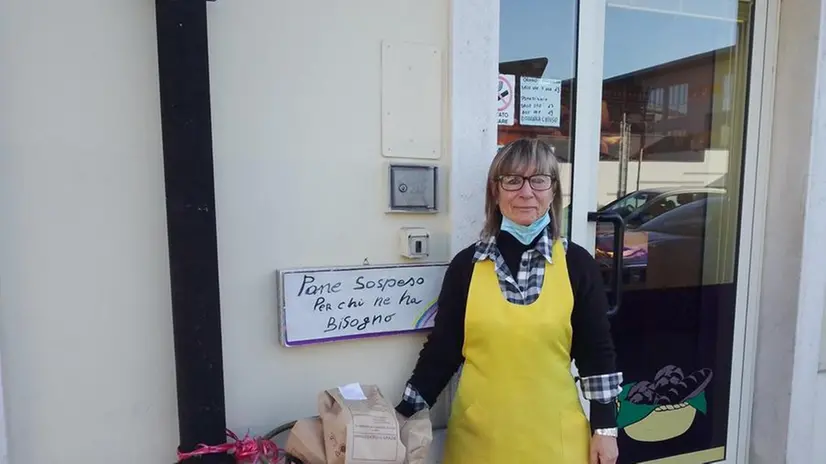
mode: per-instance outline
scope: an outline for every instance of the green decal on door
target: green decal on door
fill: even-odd
[[[712,378],[712,370],[705,367],[686,376],[679,367],[668,365],[659,370],[652,381],[647,380],[626,384],[617,400],[618,416],[618,425],[631,439],[641,442],[659,442],[675,438],[687,432],[692,425],[697,413],[706,414],[707,406],[705,390]]]

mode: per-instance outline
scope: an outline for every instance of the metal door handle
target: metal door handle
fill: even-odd
[[[621,306],[622,301],[623,283],[623,256],[625,225],[623,217],[617,213],[611,213],[589,212],[587,218],[589,222],[608,222],[612,223],[614,227],[613,248],[614,280],[613,278],[614,302],[610,306],[608,312],[609,317],[617,314]]]

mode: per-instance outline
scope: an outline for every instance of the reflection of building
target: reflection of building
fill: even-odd
[[[619,160],[620,146],[624,136],[629,149],[629,160],[636,160],[643,156],[646,161],[704,161],[705,150],[727,148],[712,145],[712,121],[726,118],[732,107],[732,86],[730,75],[717,76],[720,61],[729,57],[734,49],[725,48],[609,78],[604,80],[602,92],[603,102],[601,160]],[[562,160],[566,160],[569,152],[568,137],[570,133],[571,115],[572,79],[563,81],[562,94],[562,124],[557,128],[541,128],[520,126],[517,111],[514,127],[499,127],[499,145],[523,136],[539,136],[553,141]],[[532,77],[542,73],[544,67],[540,59],[518,62],[521,66],[510,63],[500,63],[500,73],[523,73]],[[715,98],[723,103],[715,109]]]
[[[647,161],[702,161],[706,149],[725,148],[712,146],[712,126],[714,121],[726,116],[731,110],[732,91],[730,78],[715,76],[721,57],[728,57],[734,49],[728,48],[689,57],[631,73],[606,79],[604,84],[603,97],[607,103],[610,123],[603,130],[604,138],[611,140],[607,157],[617,160],[623,120],[630,127],[630,159],[639,159],[642,153]],[[715,109],[715,98],[729,104],[719,110]],[[718,85],[721,81],[725,83],[722,88]]]

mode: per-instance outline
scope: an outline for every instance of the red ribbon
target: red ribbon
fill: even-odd
[[[227,430],[227,437],[231,438],[233,442],[219,445],[210,446],[203,444],[198,445],[194,451],[186,453],[178,452],[178,462],[194,457],[212,454],[233,453],[237,463],[244,463],[257,464],[261,458],[267,464],[276,464],[280,450],[276,444],[269,440],[261,438],[252,438],[247,434],[243,439],[239,439],[238,436],[231,431]]]

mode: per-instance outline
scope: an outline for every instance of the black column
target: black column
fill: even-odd
[[[200,443],[215,445],[225,443],[225,411],[215,212],[209,78],[206,0],[156,0],[156,11],[161,113],[170,271],[180,439],[180,451],[192,451]],[[229,463],[232,459],[226,455],[212,455],[198,461],[206,464]]]

